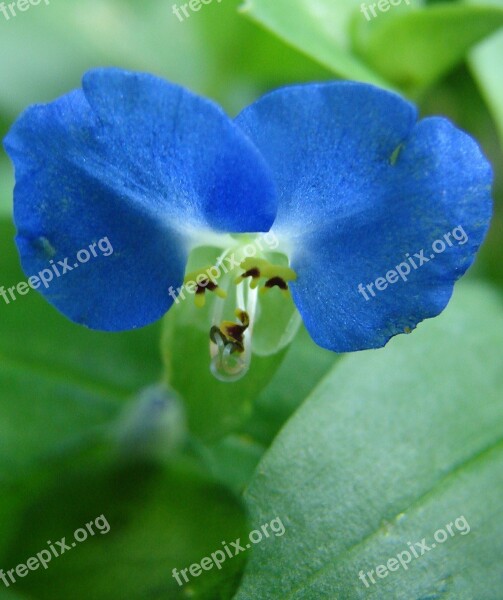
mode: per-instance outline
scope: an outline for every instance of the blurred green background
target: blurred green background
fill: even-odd
[[[502,598],[503,568],[497,559],[503,550],[502,488],[503,392],[503,313],[500,305],[503,282],[503,85],[501,75],[503,2],[403,4],[367,23],[356,0],[249,0],[244,10],[239,0],[214,1],[180,23],[169,0],[50,0],[6,20],[0,12],[0,133],[3,137],[18,114],[30,104],[49,101],[80,85],[81,76],[90,67],[111,65],[154,73],[216,100],[233,116],[267,90],[291,83],[347,78],[373,82],[403,93],[418,103],[422,115],[446,115],[478,140],[495,169],[495,213],[488,240],[446,313],[379,351],[339,357],[316,347],[302,328],[290,347],[275,355],[255,358],[248,378],[231,386],[214,381],[204,367],[207,348],[189,313],[138,331],[121,334],[93,333],[67,321],[34,292],[7,306],[0,301],[0,569],[9,570],[88,522],[104,513],[111,526],[110,534],[96,536],[7,588],[0,581],[0,600],[164,598],[331,598]],[[439,550],[436,560],[424,557],[423,568],[395,574],[370,591],[360,586],[357,570],[374,567],[406,546],[406,541],[428,535],[464,511],[479,535]],[[287,527],[287,535],[264,543],[180,588],[170,574],[174,567],[181,569],[279,515]],[[0,284],[7,287],[25,279],[19,265],[11,216],[13,173],[3,150],[0,155]],[[395,517],[403,512],[410,519],[405,525]]]

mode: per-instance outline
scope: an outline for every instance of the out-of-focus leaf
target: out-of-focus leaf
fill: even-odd
[[[390,87],[387,82],[357,57],[352,54],[349,26],[356,7],[352,0],[273,0],[247,0],[241,10],[247,15],[273,32],[280,37],[344,78],[369,82],[386,87]]]
[[[82,73],[91,67],[109,65],[153,72],[187,85],[194,85],[206,77],[204,66],[196,58],[204,57],[204,52],[191,27],[185,27],[175,18],[170,4],[151,0],[140,3],[117,0],[90,0],[84,4],[78,0],[67,0],[63,2],[51,2],[47,7],[44,2],[8,21],[0,20],[0,53],[10,58],[2,64],[2,85],[0,91],[0,108],[12,117],[31,103],[48,101],[80,85]]]
[[[61,556],[53,557],[46,570],[39,568],[16,582],[16,589],[39,600],[62,598],[104,600],[129,599],[182,600],[188,597],[199,599],[230,598],[245,557],[227,558],[220,570],[215,566],[196,577],[189,575],[187,584],[180,573],[181,587],[173,576],[173,569],[182,570],[222,549],[222,541],[233,542],[246,532],[244,512],[238,500],[198,471],[195,466],[182,460],[164,469],[147,462],[119,467],[84,459],[69,455],[63,465],[53,466],[55,484],[34,497],[24,511],[21,524],[10,540],[7,553],[2,558],[2,565],[10,569],[49,547],[48,540],[61,553],[58,541],[65,536],[68,548]],[[87,540],[76,543],[74,533],[78,529],[85,529],[77,535],[82,541],[87,528]],[[88,523],[93,523],[94,536],[89,535]]]
[[[271,443],[279,430],[336,362],[340,361],[341,356],[317,346],[311,339],[303,325],[288,349],[284,360],[271,381],[261,392],[254,403],[254,412],[244,428],[245,432],[267,446]]]
[[[6,156],[3,152],[0,151],[0,219],[7,218],[12,213],[12,193],[14,180],[11,168]]]
[[[4,136],[12,120],[30,104],[50,101],[80,85],[82,74],[92,67],[110,65],[151,72],[186,86],[198,93],[210,96],[235,114],[270,87],[306,80],[330,78],[330,72],[246,20],[236,11],[240,0],[228,0],[221,4],[215,2],[181,22],[174,14],[172,4],[153,0],[89,0],[83,4],[80,0],[66,0],[36,7],[5,22],[0,12],[0,54],[10,58],[1,65],[0,110],[0,137]],[[13,179],[10,165],[4,152],[0,148],[0,216],[11,212]]]
[[[139,389],[157,380],[161,373],[158,325],[133,332],[114,334],[91,331],[70,322],[53,308],[35,291],[31,290],[26,296],[18,295],[7,303],[0,295],[0,480],[2,487],[0,503],[0,528],[4,540],[15,521],[12,512],[37,479],[37,471],[50,456],[63,452],[114,419],[128,397]],[[19,260],[14,246],[12,225],[5,221],[0,224],[0,286],[10,288],[27,279],[19,267]]]
[[[253,475],[257,465],[264,452],[265,448],[247,435],[237,434],[232,434],[214,443],[211,447],[201,448],[201,456],[204,460],[205,465],[215,478],[237,494],[241,494]]]
[[[34,600],[36,599],[32,596],[28,596],[23,594],[18,593],[15,591],[5,590],[1,590],[0,588],[0,600]]]
[[[463,59],[469,49],[503,25],[503,9],[491,6],[474,7],[461,4],[432,5],[426,8],[391,7],[390,13],[379,15],[367,22],[364,18],[355,22],[354,33],[355,47],[361,57],[365,61],[383,77],[392,82],[403,90],[411,92],[430,85]]]
[[[258,97],[271,89],[293,83],[307,81],[333,79],[332,72],[293,47],[289,45],[243,16],[238,9],[243,0],[226,0],[220,3],[213,2],[188,21],[182,22],[182,27],[191,27],[196,38],[204,44],[206,82],[204,88],[199,88],[200,92],[211,96],[232,114],[236,114]]]
[[[501,142],[503,146],[503,78],[501,75],[501,58],[503,55],[503,30],[495,34],[477,46],[471,53],[469,57],[469,64],[495,120],[499,133]],[[484,4],[492,4],[497,7],[503,8],[503,0],[484,0]],[[469,4],[478,5],[483,3],[479,0],[471,0]]]
[[[458,287],[452,304],[441,317],[423,323],[413,335],[394,338],[385,349],[350,355],[337,366],[287,424],[261,462],[245,496],[255,525],[272,512],[282,519],[287,533],[272,545],[256,546],[237,599],[268,598],[295,600],[377,598],[499,598],[501,586],[500,557],[503,551],[503,525],[501,499],[503,492],[503,372],[501,368],[501,350],[503,343],[503,315],[501,298],[487,288]],[[376,577],[374,569],[425,537],[431,546],[435,532],[463,515],[471,528],[471,535],[456,535],[409,563],[408,570],[389,571],[385,578]],[[358,575],[373,569],[377,582],[366,587]]]
[[[33,371],[44,372],[56,383],[59,377],[63,383],[81,382],[83,387],[105,392],[116,398],[125,397],[154,381],[161,373],[161,360],[159,346],[159,324],[126,333],[110,333],[94,331],[71,322],[45,301],[37,291],[31,290],[24,296],[15,291],[16,300],[12,300],[7,291],[8,305],[0,295],[0,351],[5,365],[15,363],[14,368],[32,365]],[[14,244],[14,229],[10,221],[0,221],[0,285],[8,289],[27,279],[20,267],[18,254]],[[92,262],[87,266],[92,270]]]

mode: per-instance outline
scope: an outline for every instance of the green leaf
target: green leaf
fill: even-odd
[[[148,70],[188,85],[200,84],[208,76],[199,61],[203,48],[195,36],[174,17],[171,5],[150,0],[140,3],[121,0],[110,0],[105,3],[95,0],[90,0],[85,6],[78,0],[68,0],[64,3],[52,3],[48,6],[43,3],[6,22],[1,14],[0,54],[9,56],[9,61],[3,65],[2,74],[3,85],[0,90],[0,107],[11,117],[31,103],[48,101],[79,86],[83,72],[100,64],[113,65],[136,70]],[[180,53],[186,58],[179,61]],[[30,52],[26,51],[29,42]]]
[[[241,11],[292,45],[330,69],[342,77],[372,83],[386,87],[391,86],[357,57],[352,54],[349,33],[349,25],[356,8],[353,0],[273,0],[247,0]]]
[[[207,469],[215,478],[237,494],[241,495],[252,476],[264,452],[265,448],[246,435],[231,434],[208,447],[199,447],[200,455]]]
[[[26,295],[20,295],[14,290],[15,300],[10,299],[8,305],[0,295],[0,429],[2,433],[2,471],[13,471],[56,445],[61,446],[81,432],[107,421],[116,414],[124,400],[140,388],[156,380],[161,374],[160,350],[158,345],[159,327],[153,326],[139,331],[115,334],[92,331],[70,322],[45,301],[38,292],[32,290]],[[0,224],[0,261],[1,285],[8,289],[28,279],[19,266],[19,260],[13,241],[13,227],[8,221]]]
[[[62,316],[34,290],[7,303],[0,295],[0,480],[2,487],[0,502],[0,528],[3,533],[0,547],[16,521],[15,514],[25,498],[44,477],[38,472],[50,457],[60,454],[79,444],[98,429],[111,423],[120,412],[126,400],[139,389],[158,379],[161,374],[158,325],[133,332],[114,334],[91,331],[72,323]],[[19,266],[19,260],[13,241],[13,227],[8,221],[0,222],[0,284],[8,288],[27,279]]]
[[[49,547],[48,540],[61,553],[57,542],[64,536],[69,547],[64,554],[52,558],[47,570],[40,568],[15,583],[16,590],[40,600],[59,598],[106,600],[121,599],[182,600],[188,597],[203,600],[230,598],[242,566],[242,557],[228,558],[219,571],[214,565],[212,570],[202,572],[198,578],[188,575],[189,583],[178,584],[173,576],[173,569],[182,570],[223,548],[222,541],[233,542],[246,532],[245,516],[240,502],[227,491],[200,472],[194,463],[181,459],[166,467],[146,462],[119,465],[80,454],[68,454],[63,463],[53,465],[54,484],[31,498],[15,535],[11,536],[7,554],[2,557],[2,567],[10,569]],[[94,526],[95,535],[74,545],[74,532],[103,515],[99,528]]]
[[[362,19],[355,22],[354,39],[355,47],[360,56],[383,77],[392,82],[403,90],[410,92],[429,86],[463,59],[469,49],[503,25],[503,9],[490,6],[469,6],[461,4],[433,5],[426,8],[392,7],[389,13],[379,14],[368,22]]]
[[[503,55],[503,32],[498,32],[480,44],[471,52],[468,62],[472,72],[491,111],[496,123],[500,137],[501,143],[503,146],[503,79],[501,76],[501,58]],[[485,3],[490,3],[503,8],[503,2],[500,0],[484,0]],[[477,0],[473,0],[469,3],[477,5],[481,2]]]
[[[289,347],[284,360],[271,381],[261,392],[254,403],[254,411],[250,420],[245,426],[244,431],[268,447],[279,430],[336,362],[340,360],[341,356],[318,346],[313,342],[303,325],[299,332]]]
[[[12,210],[12,191],[14,183],[14,177],[8,160],[4,154],[0,152],[0,172],[2,175],[0,178],[0,219],[10,217]]]
[[[125,397],[158,378],[161,371],[161,358],[159,344],[159,324],[135,331],[123,333],[107,333],[91,330],[71,322],[48,303],[38,292],[31,290],[24,297],[15,291],[16,300],[10,300],[8,305],[0,295],[0,354],[6,363],[15,362],[19,368],[31,365],[34,371],[42,371],[65,378],[68,386],[80,380],[83,388],[89,387],[106,392],[112,397]],[[23,273],[14,241],[14,228],[9,221],[0,221],[0,284],[7,289],[27,280],[27,276]]]
[[[34,600],[33,596],[30,596],[22,595],[14,591],[2,590],[0,590],[0,600]]]
[[[333,78],[332,72],[295,49],[286,45],[280,40],[248,19],[244,19],[237,9],[243,0],[226,0],[220,3],[214,1],[183,24],[187,37],[194,37],[202,45],[194,64],[199,64],[204,57],[205,86],[198,88],[200,92],[213,98],[232,114],[236,114],[258,97],[270,89],[302,81],[323,80]]]
[[[261,462],[245,497],[255,525],[267,514],[278,514],[286,528],[286,534],[272,544],[255,548],[237,599],[274,597],[279,600],[316,600],[320,598],[442,598],[463,599],[500,597],[501,578],[500,557],[503,550],[503,417],[501,351],[503,344],[503,315],[501,298],[487,288],[458,287],[452,304],[441,317],[423,323],[414,334],[393,339],[385,349],[347,356],[322,383],[288,423]],[[435,532],[463,516],[471,528],[469,536],[454,528],[455,535],[409,564],[366,588],[357,574],[375,569],[423,538],[431,545]]]

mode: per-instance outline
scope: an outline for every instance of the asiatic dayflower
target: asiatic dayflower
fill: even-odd
[[[243,260],[235,284],[247,287],[248,305],[242,306],[243,292],[236,294],[236,322],[209,323],[208,331],[223,365],[244,353],[249,345],[257,299],[253,294],[259,282],[291,295],[312,338],[318,345],[339,353],[381,347],[394,335],[412,331],[421,320],[438,315],[449,302],[455,281],[467,270],[486,234],[491,216],[491,168],[475,141],[444,118],[417,119],[416,108],[396,94],[362,83],[338,82],[287,87],[268,94],[243,111],[234,121],[213,103],[154,76],[105,67],[84,74],[82,87],[46,105],[31,106],[18,118],[5,140],[5,147],[15,166],[14,216],[17,229],[16,239],[24,271],[30,275],[46,267],[49,256],[69,256],[105,232],[114,245],[114,255],[87,268],[77,269],[40,290],[54,306],[72,320],[95,329],[118,331],[145,326],[162,317],[176,300],[167,290],[180,289],[191,249],[218,239],[238,245],[242,233],[247,242],[260,232],[273,232],[287,261],[280,264],[263,255]],[[205,280],[201,264],[194,295],[204,304],[204,292],[226,294],[219,284]],[[406,280],[394,266],[405,263],[413,273]],[[433,241],[441,241],[445,251],[430,254]]]

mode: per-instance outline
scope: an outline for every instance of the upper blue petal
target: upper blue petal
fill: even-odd
[[[340,352],[383,346],[393,335],[412,329],[422,320],[440,314],[450,298],[454,283],[469,267],[487,231],[492,211],[491,192],[492,170],[474,140],[443,118],[428,118],[416,123],[415,107],[396,95],[366,84],[340,82],[282,89],[264,97],[240,114],[236,121],[255,143],[267,160],[273,172],[279,198],[278,216],[273,229],[289,249],[292,267],[297,271],[298,279],[292,286],[293,297],[314,340],[321,346]],[[375,280],[386,275],[402,262],[407,262],[411,273],[395,282],[378,282],[383,291],[376,290]],[[445,251],[437,253],[431,247],[438,238],[446,244]],[[421,249],[428,261],[419,266]],[[451,246],[443,237],[450,233]],[[368,299],[358,288],[362,284]],[[372,283],[373,296],[366,287]]]
[[[5,147],[15,166],[14,216],[18,232],[17,242],[25,272],[30,276],[69,256],[73,265],[78,251],[106,236],[114,248],[112,256],[97,258],[53,280],[48,288],[39,288],[49,301],[72,320],[96,329],[119,330],[143,326],[161,317],[173,303],[168,287],[181,285],[190,244],[199,230],[234,232],[268,231],[276,215],[276,199],[269,171],[259,152],[232,121],[214,104],[183,89],[153,76],[114,69],[98,69],[84,75],[83,87],[47,105],[30,107],[15,123],[5,140]]]

